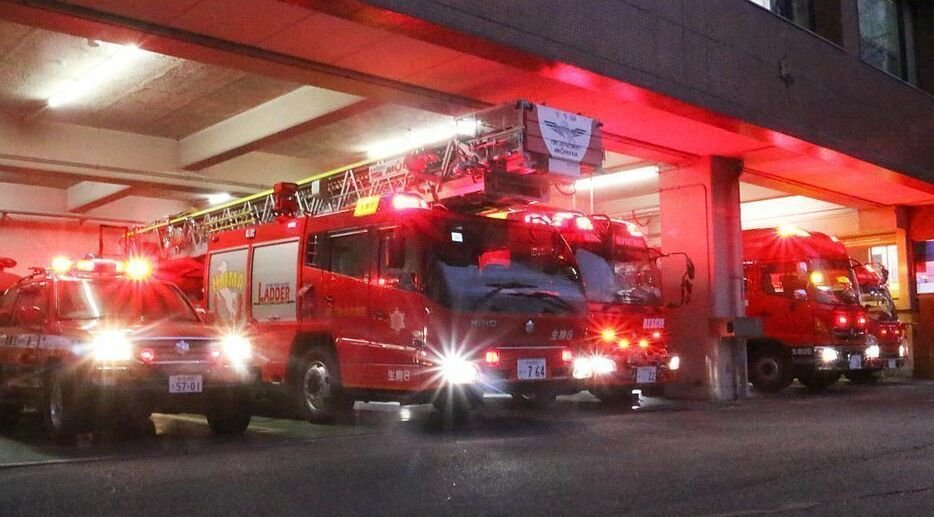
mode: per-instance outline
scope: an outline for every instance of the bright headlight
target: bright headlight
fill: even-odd
[[[839,354],[837,350],[832,348],[822,348],[820,354],[820,358],[822,362],[827,363],[836,362],[839,358]]]
[[[572,375],[575,379],[586,379],[592,377],[594,374],[592,363],[589,358],[579,357],[574,360]]]
[[[881,351],[879,345],[874,345],[867,346],[865,354],[868,359],[876,359],[880,357]]]
[[[616,371],[616,362],[610,359],[602,356],[592,356],[591,362],[593,373],[597,375],[606,375]]]
[[[900,357],[906,357],[907,355],[907,349],[905,345],[900,345],[898,349],[899,358]]]
[[[480,377],[479,367],[472,362],[456,356],[442,358],[441,365],[441,372],[445,381],[450,384],[470,384],[478,381]]]
[[[228,334],[222,338],[221,345],[225,356],[234,364],[243,364],[249,360],[252,356],[252,345],[248,337],[237,334]]]
[[[126,361],[131,359],[132,355],[132,346],[124,331],[110,330],[95,333],[90,344],[94,358],[98,361]]]
[[[673,371],[678,370],[680,367],[680,357],[676,355],[677,356],[673,356],[669,359],[668,368]]]

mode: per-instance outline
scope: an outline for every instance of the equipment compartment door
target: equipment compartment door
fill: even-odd
[[[284,375],[290,347],[295,335],[296,307],[296,288],[298,273],[299,240],[291,240],[253,246],[252,253],[250,283],[250,299],[251,315],[260,334],[260,346],[263,350],[264,360],[268,361],[266,370]]]

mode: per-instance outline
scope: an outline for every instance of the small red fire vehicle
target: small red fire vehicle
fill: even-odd
[[[836,382],[842,374],[858,377],[878,368],[873,362],[879,358],[879,347],[867,333],[869,318],[860,304],[859,287],[844,246],[829,236],[792,227],[748,230],[743,233],[747,315],[762,318],[765,337],[747,340],[749,379],[756,389],[767,392],[777,391],[791,384],[794,378],[812,390],[820,390]]]
[[[880,264],[862,264],[853,260],[853,266],[861,293],[861,303],[867,311],[868,321],[868,332],[877,340],[880,351],[879,357],[871,362],[881,368],[895,369],[904,366],[908,353],[905,324],[899,321],[895,305],[887,285],[889,272]],[[846,375],[851,382],[860,383],[874,383],[878,378],[877,372],[868,371],[862,375]]]
[[[205,323],[175,285],[149,279],[150,265],[139,258],[123,262],[91,258],[74,262],[58,256],[50,269],[39,269],[10,288],[0,302],[0,418],[8,422],[15,419],[26,404],[37,404],[51,438],[64,441],[97,428],[96,424],[122,422],[135,425],[149,418],[152,412],[204,412],[213,431],[220,434],[242,433],[250,423],[253,388],[258,373],[253,366],[250,340],[239,334],[224,334]]]

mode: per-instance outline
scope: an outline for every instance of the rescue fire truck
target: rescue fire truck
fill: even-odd
[[[203,412],[215,434],[243,433],[251,419],[253,389],[258,372],[252,361],[251,341],[242,334],[225,334],[204,323],[190,303],[174,285],[148,279],[149,264],[136,259],[125,262],[99,259],[86,259],[74,262],[59,256],[48,269],[40,268],[11,287],[0,301],[0,421],[14,422],[25,405],[36,404],[51,438],[64,441],[99,428],[101,423],[141,424],[154,412]]]
[[[284,387],[300,413],[311,420],[328,420],[349,407],[354,399],[430,400],[461,415],[478,402],[482,388],[510,392],[519,403],[540,405],[573,388],[570,377],[575,343],[584,337],[586,301],[574,256],[557,230],[473,215],[486,209],[547,200],[554,185],[568,185],[602,164],[603,154],[598,121],[521,100],[457,119],[458,135],[444,142],[391,158],[349,166],[217,207],[176,217],[133,232],[128,243],[140,250],[149,241],[167,262],[198,256],[205,257],[204,306],[222,322],[255,323],[265,382]]]
[[[594,395],[606,402],[629,402],[633,388],[638,388],[647,396],[662,396],[664,383],[674,380],[680,365],[680,357],[669,353],[658,261],[662,254],[650,248],[636,225],[602,215],[586,216],[580,212],[535,206],[507,213],[506,218],[558,227],[573,250],[583,278],[589,313],[588,338],[576,354],[572,376]],[[688,270],[683,281],[689,282],[693,274],[693,266],[688,259]]]
[[[790,227],[748,230],[743,232],[746,309],[747,316],[763,318],[764,337],[747,340],[749,380],[759,391],[774,392],[789,386],[795,377],[809,389],[819,390],[835,383],[843,373],[856,377],[862,376],[875,369],[874,362],[880,358],[880,349],[876,339],[867,333],[868,316],[860,304],[859,287],[844,246],[828,235]]]
[[[887,284],[889,271],[880,264],[863,264],[853,259],[852,263],[860,289],[861,303],[868,313],[868,332],[875,337],[880,348],[880,357],[871,363],[880,369],[884,368],[893,369],[903,367],[908,355],[905,324],[899,321],[896,308]],[[847,378],[853,383],[871,383],[878,380],[878,371],[867,371],[860,375],[847,374]]]

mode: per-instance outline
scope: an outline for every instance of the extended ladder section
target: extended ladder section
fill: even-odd
[[[128,251],[156,253],[162,257],[202,255],[205,251],[208,236],[212,233],[264,223],[283,215],[320,215],[352,207],[361,198],[399,192],[413,192],[453,210],[472,211],[518,204],[547,201],[551,186],[567,185],[600,167],[604,159],[600,123],[594,119],[523,101],[516,101],[455,119],[455,135],[442,142],[390,158],[361,162],[307,178],[296,183],[277,184],[274,188],[211,208],[178,215],[131,232],[127,238]]]

